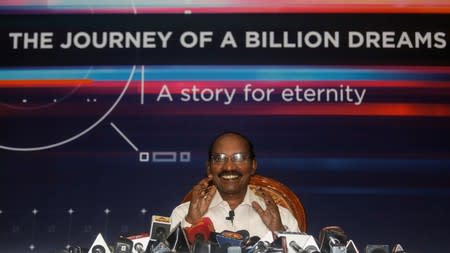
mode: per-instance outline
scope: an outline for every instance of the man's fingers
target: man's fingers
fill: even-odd
[[[212,199],[212,198],[216,192],[217,189],[216,186],[212,185],[214,186],[209,187],[207,190],[206,195],[207,197]]]
[[[261,216],[264,214],[264,210],[263,209],[257,202],[253,201],[252,204],[253,209]]]
[[[199,182],[197,185],[200,185],[204,188],[208,187],[209,182],[212,180],[212,177],[209,177],[208,175],[208,177],[201,180]]]
[[[266,206],[271,208],[276,207],[276,204],[272,197],[270,193],[266,192],[263,188],[259,187],[257,188],[258,194],[258,195],[262,197],[263,198],[266,205]]]
[[[209,188],[212,186],[209,186],[209,182],[213,179],[210,177],[208,177],[201,180],[194,186],[192,191],[193,197],[194,198],[196,199],[204,197],[205,195],[209,190]]]

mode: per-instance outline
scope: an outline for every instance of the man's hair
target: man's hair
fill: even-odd
[[[243,139],[247,144],[249,154],[251,159],[253,159],[256,157],[254,152],[254,148],[253,144],[250,140],[250,139],[240,133],[233,131],[225,131],[215,137],[211,143],[209,147],[208,154],[208,160],[211,158],[212,154],[212,150],[214,146],[218,139],[225,135],[232,134],[232,135],[236,135]]]

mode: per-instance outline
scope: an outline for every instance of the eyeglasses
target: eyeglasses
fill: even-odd
[[[220,153],[216,153],[211,155],[210,159],[213,164],[225,164],[230,158],[232,162],[236,164],[241,163],[248,161],[251,157],[249,154],[245,153],[235,153],[230,156],[225,155],[227,154]]]

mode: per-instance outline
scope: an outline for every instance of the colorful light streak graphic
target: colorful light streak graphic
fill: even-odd
[[[306,1],[302,0],[278,1],[259,0],[247,1],[230,0],[226,1],[183,0],[163,1],[154,1],[132,0],[124,1],[114,0],[93,2],[89,1],[63,0],[56,1],[5,1],[0,4],[0,11],[8,13],[91,13],[99,14],[104,13],[184,13],[188,14],[195,13],[450,13],[450,5],[449,1],[403,0],[367,1],[353,1],[349,0],[345,1],[329,0]]]
[[[145,67],[145,93],[148,108],[138,112],[143,114],[168,115],[247,115],[270,116],[274,115],[295,116],[363,116],[426,117],[450,117],[450,105],[445,98],[450,97],[450,76],[448,67],[372,67],[351,68],[337,67],[286,67],[194,66],[181,67],[177,66],[157,67]],[[371,99],[357,106],[351,103],[328,102],[288,102],[275,99],[269,102],[242,101],[238,99],[229,105],[212,101],[205,107],[205,103],[176,101],[172,102],[155,102],[163,85],[169,86],[173,96],[180,95],[181,90],[195,86],[199,89],[236,89],[236,94],[242,96],[244,86],[249,83],[260,89],[275,88],[274,94],[280,94],[280,90],[300,86],[305,89],[328,87],[337,88],[346,84],[354,88],[366,88],[371,95]],[[95,67],[88,79],[69,79],[86,72],[83,67],[66,68],[32,68],[4,69],[0,70],[0,88],[28,89],[32,93],[41,88],[52,90],[83,84],[83,88],[78,91],[76,95],[81,96],[99,97],[113,95],[123,84],[123,79],[128,67]],[[48,112],[43,111],[41,115],[62,115],[66,113],[73,115],[89,115],[89,110],[74,110],[78,105],[72,101],[70,104],[58,105],[59,110]],[[130,85],[128,95],[141,95],[141,70],[137,70]],[[125,115],[134,115],[133,107],[139,105],[128,102],[122,106],[129,109],[119,112]],[[4,110],[2,115],[9,115],[14,112]],[[54,80],[57,75],[63,76],[64,80]],[[39,74],[43,79],[33,79]],[[24,76],[31,79],[17,79]],[[23,116],[27,112],[21,112]]]

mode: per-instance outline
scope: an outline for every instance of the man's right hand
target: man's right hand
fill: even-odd
[[[212,179],[212,175],[208,175],[208,177],[202,180],[196,185],[194,187],[192,191],[192,197],[191,199],[188,213],[185,219],[188,223],[193,224],[199,222],[201,218],[207,211],[213,197],[216,192],[216,186],[209,184]]]

